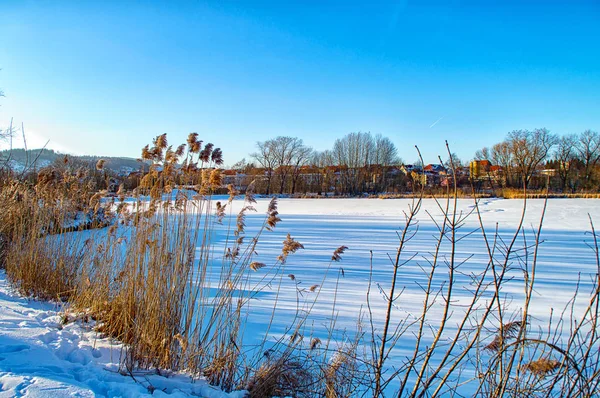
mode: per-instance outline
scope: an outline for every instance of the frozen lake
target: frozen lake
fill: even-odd
[[[269,272],[279,272],[282,276],[263,289],[260,296],[251,302],[245,339],[249,345],[260,340],[268,329],[270,342],[292,333],[288,328],[298,309],[311,308],[302,331],[303,335],[327,338],[332,327],[334,344],[350,338],[356,330],[358,320],[361,315],[363,331],[371,333],[367,307],[367,294],[371,277],[370,304],[375,334],[380,335],[386,310],[385,295],[390,286],[396,250],[411,200],[405,199],[384,200],[376,199],[280,199],[278,203],[281,220],[273,232],[265,231],[260,237],[253,260],[265,263],[267,267],[249,273],[256,281]],[[599,201],[580,199],[554,199],[548,201],[536,261],[536,277],[528,316],[529,330],[546,329],[552,314],[554,321],[570,302],[578,284],[582,299],[574,303],[574,313],[582,312],[590,293],[593,279],[598,271],[594,252],[588,245],[592,244],[590,219],[600,222]],[[417,322],[423,307],[424,292],[443,217],[444,200],[425,199],[410,232],[416,234],[405,245],[399,261],[404,264],[399,271],[396,292],[402,292],[392,310],[392,324]],[[472,199],[462,199],[457,202],[456,214],[463,219],[455,235],[453,306],[451,315],[440,341],[448,345],[452,341],[463,310],[473,296],[472,278],[485,270],[490,260]],[[524,298],[524,270],[531,272],[534,255],[533,246],[543,210],[544,200],[528,200],[522,229],[513,245],[513,254],[507,264],[506,281],[500,291],[500,298],[508,320],[520,319]],[[479,202],[479,213],[490,245],[496,244],[494,260],[503,265],[503,250],[513,239],[523,212],[523,200],[484,199]],[[388,370],[403,365],[415,349],[415,326],[407,328],[394,347],[388,361]],[[438,254],[438,267],[431,285],[443,292],[447,288],[451,258],[450,241],[444,238]],[[304,249],[289,257],[284,270],[272,268],[287,233],[304,245]],[[431,307],[425,323],[425,342],[431,342],[443,313],[442,293]],[[256,205],[257,213],[248,215],[246,233],[250,238],[263,222],[269,200],[260,198]],[[348,246],[341,262],[330,262],[333,251],[340,246]],[[482,337],[491,341],[499,322],[491,317],[488,321],[489,331]],[[484,305],[492,294],[490,290],[482,296],[477,305]],[[217,246],[224,241],[225,232],[217,232],[215,240]],[[233,215],[242,207],[242,201],[233,201]],[[310,292],[309,287],[319,285],[317,292]],[[270,322],[275,301],[274,322]],[[214,263],[219,263],[219,256],[215,254]]]

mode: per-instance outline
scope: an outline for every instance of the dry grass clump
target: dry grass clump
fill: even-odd
[[[522,199],[526,197],[529,199],[563,198],[569,198],[573,199],[577,198],[588,199],[600,199],[600,193],[586,192],[564,193],[549,193],[544,190],[528,190],[526,195],[522,189],[506,188],[497,190],[496,196],[505,198],[506,199]]]
[[[282,253],[278,257],[278,262],[285,263],[289,255],[294,253],[300,249],[302,249],[305,247],[303,245],[291,237],[289,233],[288,233],[285,240],[283,242]]]
[[[0,260],[6,269],[8,277],[23,294],[43,299],[66,299],[71,295],[78,280],[82,256],[77,236],[66,234],[69,232],[92,228],[105,225],[110,222],[110,213],[97,201],[90,202],[93,196],[93,183],[86,171],[80,168],[70,170],[68,160],[61,166],[42,169],[33,180],[18,180],[6,181],[0,188],[0,223],[1,249]]]
[[[533,373],[538,376],[545,376],[551,373],[560,367],[560,362],[556,360],[547,358],[542,358],[528,363],[523,366],[524,369]]]
[[[6,255],[7,257],[9,243],[7,238],[4,234],[0,233],[0,269],[4,269],[6,266]]]
[[[307,367],[305,361],[285,355],[267,359],[254,374],[246,387],[249,392],[251,397],[262,398],[294,396],[292,397],[310,397],[314,396],[314,386],[315,382],[313,373]]]
[[[67,301],[72,294],[78,281],[81,260],[83,255],[67,241],[50,239],[38,239],[34,242],[18,240],[12,244],[6,257],[7,269],[7,275],[22,294],[45,300],[52,300]]]
[[[357,345],[356,344],[347,344],[343,345],[336,350],[324,369],[323,374],[325,389],[324,397],[328,398],[347,398],[353,396],[365,381],[360,379],[365,375],[364,369],[361,368],[358,358]]]
[[[486,350],[493,351],[497,352],[501,350],[502,346],[507,340],[516,338],[523,325],[523,321],[513,321],[503,325],[498,330],[497,335],[493,338],[495,339],[483,348]]]
[[[211,144],[202,145],[196,134],[190,134],[187,151],[180,145],[175,151],[168,144],[166,136],[159,136],[143,150],[142,157],[151,163],[149,173],[143,177],[135,202],[127,205],[115,202],[123,226],[118,229],[110,227],[107,234],[99,234],[89,243],[92,247],[83,264],[81,281],[72,300],[73,306],[97,319],[99,331],[127,343],[122,363],[128,370],[138,367],[183,370],[206,377],[211,383],[227,390],[235,388],[244,377],[243,365],[246,353],[241,350],[244,320],[248,315],[245,304],[261,287],[273,281],[273,277],[261,276],[264,285],[249,285],[248,272],[264,272],[265,263],[253,260],[254,248],[261,231],[273,229],[279,220],[276,200],[271,202],[261,230],[251,239],[246,239],[245,218],[249,212],[255,211],[251,185],[245,199],[245,204],[231,227],[221,264],[216,264],[212,239],[214,227],[224,223],[230,203],[212,203],[211,196],[222,184],[220,171],[212,168],[221,162],[221,152]],[[286,257],[302,247],[289,236],[282,255]],[[195,184],[196,195],[174,190],[181,182]],[[231,187],[229,202],[236,197],[235,189]],[[140,194],[149,194],[150,200],[146,202]],[[184,167],[177,167],[182,160]]]
[[[333,252],[333,254],[330,260],[338,262],[342,260],[341,254],[343,254],[348,248],[348,247],[344,245],[339,247]]]

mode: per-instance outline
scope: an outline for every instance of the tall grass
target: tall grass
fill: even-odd
[[[527,191],[510,188],[503,188],[496,190],[496,196],[508,199],[525,199],[523,198],[534,199],[559,198],[568,198],[573,199],[577,198],[588,199],[600,199],[600,193],[579,192],[571,193],[564,193],[548,192],[545,190],[534,190],[528,189]]]
[[[0,206],[3,210],[0,216],[0,233],[3,243],[3,264],[6,268],[8,276],[22,293],[46,299],[66,299],[73,293],[80,271],[82,252],[78,248],[78,237],[65,234],[70,231],[99,227],[107,224],[111,216],[93,200],[93,194],[84,170],[73,172],[47,169],[40,172],[35,185],[15,179],[5,180],[0,189]]]

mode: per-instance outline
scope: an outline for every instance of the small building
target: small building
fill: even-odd
[[[474,160],[470,162],[469,169],[469,174],[472,179],[479,179],[487,176],[490,171],[492,166],[490,160]]]
[[[446,169],[443,165],[439,164],[429,164],[424,167],[424,171],[430,173],[443,175],[447,174]]]

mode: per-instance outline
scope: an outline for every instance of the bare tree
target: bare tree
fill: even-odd
[[[510,184],[512,180],[513,156],[509,143],[507,141],[503,141],[494,145],[491,151],[491,159],[493,163],[501,167],[502,173],[506,184]]]
[[[297,183],[301,174],[302,167],[308,165],[314,151],[312,148],[304,145],[299,146],[296,151],[291,162],[292,182],[290,191],[291,195],[295,193],[297,187]]]
[[[388,137],[384,137],[380,134],[377,134],[374,139],[374,156],[372,163],[375,167],[373,180],[376,180],[377,184],[376,184],[380,190],[385,189],[386,185],[386,176],[390,166],[401,163],[401,161],[397,153],[397,149],[395,145]]]
[[[335,158],[333,152],[329,150],[326,150],[321,152],[314,151],[310,161],[311,166],[319,170],[319,175],[315,183],[318,193],[324,192],[328,192],[331,188],[335,186],[336,182],[335,174],[331,167],[335,164]]]
[[[242,158],[242,159],[233,164],[230,168],[230,169],[238,171],[244,171],[248,165],[246,158]]]
[[[515,130],[509,133],[507,140],[511,152],[513,157],[515,169],[525,187],[527,187],[536,169],[547,157],[551,149],[557,143],[557,137],[544,128],[531,131],[527,130]]]
[[[558,139],[557,146],[554,156],[556,162],[556,166],[561,184],[561,188],[563,191],[566,189],[568,180],[572,173],[575,156],[575,151],[574,147],[578,138],[574,135],[567,135],[569,136],[564,136]]]
[[[480,161],[483,160],[490,160],[492,157],[490,151],[488,147],[484,147],[481,149],[476,151],[474,160],[478,160]]]
[[[297,137],[279,136],[270,141],[275,161],[275,173],[279,180],[279,193],[283,194],[287,184],[291,177],[292,181],[292,192],[295,188],[295,183],[298,177],[300,167],[304,165],[308,161],[308,157],[312,149],[304,145],[303,140]]]
[[[265,169],[266,185],[266,195],[269,195],[271,192],[271,185],[277,161],[276,153],[274,145],[273,140],[269,140],[264,142],[257,142],[256,144],[258,151],[251,154],[250,156],[257,161],[258,164]]]
[[[463,161],[460,159],[456,153],[452,153],[444,163],[443,166],[448,170],[452,170],[453,167],[457,170],[462,168],[464,165]]]
[[[289,167],[292,161],[297,146],[302,144],[302,140],[298,138],[286,136],[279,136],[272,140],[273,149],[276,161],[276,167],[275,172],[279,179],[279,194],[283,194],[287,178],[291,171]]]
[[[373,163],[378,164],[382,166],[388,166],[399,163],[398,151],[394,143],[387,137],[382,136],[381,134],[377,134],[374,139],[375,149]]]
[[[334,157],[337,165],[341,167],[342,189],[348,193],[357,193],[364,187],[366,167],[370,165],[374,157],[375,147],[375,143],[371,133],[355,132],[347,134],[344,138],[335,141],[333,151]]]
[[[593,170],[600,160],[600,134],[591,130],[586,130],[576,140],[574,147],[578,154],[580,159],[583,163],[584,169],[585,187],[590,188]]]
[[[266,169],[265,173],[267,182],[267,195],[271,193],[271,187],[276,176],[279,185],[279,194],[283,194],[289,182],[291,187],[290,190],[293,194],[300,174],[301,167],[308,163],[312,149],[304,144],[302,139],[296,137],[281,136],[262,142],[257,142],[258,152],[250,154],[260,165]]]

